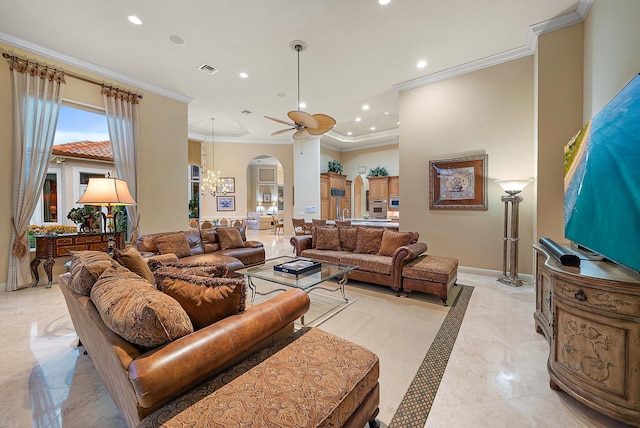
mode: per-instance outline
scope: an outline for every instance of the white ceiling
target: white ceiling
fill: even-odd
[[[200,140],[211,134],[211,117],[215,117],[215,140],[246,142],[291,142],[291,133],[270,136],[283,125],[266,119],[264,115],[285,119],[288,111],[297,109],[297,53],[288,46],[292,40],[304,40],[308,46],[300,55],[301,100],[307,104],[306,112],[328,114],[337,120],[337,126],[322,138],[322,143],[340,151],[398,142],[398,88],[444,73],[457,67],[530,52],[530,26],[573,12],[588,0],[395,0],[386,6],[379,5],[377,0],[196,0],[181,1],[151,0],[112,0],[108,2],[19,0],[0,0],[0,40],[82,66],[112,77],[183,100],[189,100],[189,136]],[[205,74],[197,68],[206,63],[220,70],[214,75]],[[127,15],[138,15],[144,23],[139,27],[127,21]],[[170,36],[178,36],[186,42],[181,46],[170,41]],[[417,69],[416,64],[421,58],[429,62],[425,69]],[[247,80],[238,76],[239,72],[249,73]],[[370,104],[370,110],[362,111],[362,104]]]

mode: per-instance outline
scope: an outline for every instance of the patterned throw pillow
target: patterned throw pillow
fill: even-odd
[[[239,229],[234,227],[229,227],[227,228],[218,228],[217,231],[221,246],[222,250],[234,248],[244,248],[244,242],[241,234]]]
[[[134,247],[129,247],[122,250],[116,248],[114,251],[114,259],[123,266],[130,270],[151,283],[151,284],[155,284],[155,279],[146,261]]]
[[[107,253],[98,251],[71,251],[70,279],[69,286],[75,292],[85,296],[89,296],[92,288],[98,279],[106,269],[110,268],[115,262]]]
[[[341,248],[340,243],[339,230],[334,227],[316,227],[316,244],[315,248],[322,250],[333,250],[340,251]]]
[[[123,267],[107,269],[101,276],[91,290],[91,298],[106,326],[129,342],[145,348],[155,348],[193,332],[193,326],[186,312],[175,299],[157,289],[134,273]]]
[[[338,227],[339,232],[341,249],[344,251],[354,251],[356,247],[357,243],[357,227]]]
[[[412,241],[413,235],[411,232],[398,232],[390,230],[384,230],[383,236],[378,254],[379,255],[388,256],[392,256],[396,250],[398,248],[402,246],[407,245]]]
[[[359,226],[357,232],[357,238],[356,247],[353,253],[370,254],[377,254],[380,248],[384,231],[382,228],[371,228]]]
[[[179,258],[191,256],[191,250],[188,242],[183,232],[174,234],[166,235],[162,235],[155,238],[156,244],[161,254],[173,253]]]
[[[155,272],[157,277],[161,279],[162,291],[179,302],[189,316],[195,328],[200,329],[227,317],[245,310],[246,290],[245,280],[241,278],[213,278],[184,274],[170,267],[163,267]]]

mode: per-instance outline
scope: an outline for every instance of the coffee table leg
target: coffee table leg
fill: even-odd
[[[340,289],[342,296],[345,301],[349,301],[348,300],[345,294],[345,284],[347,283],[348,279],[348,273],[345,273],[340,279],[338,282],[339,286],[340,284]]]
[[[251,291],[251,303],[255,302],[254,301],[256,292],[255,285],[254,285],[250,276],[247,276],[246,278],[248,286]]]

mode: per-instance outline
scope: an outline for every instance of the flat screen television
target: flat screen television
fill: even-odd
[[[603,107],[581,131],[565,145],[564,192],[565,237],[573,242],[606,258],[636,271],[640,271],[640,75],[636,75],[607,105]]]

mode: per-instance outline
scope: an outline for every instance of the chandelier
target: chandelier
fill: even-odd
[[[204,144],[201,144],[201,194],[204,195],[208,193],[213,196],[220,192],[225,193],[224,189],[221,189],[221,182],[220,171],[215,171],[215,157],[214,124],[215,118],[211,118],[212,122],[212,143],[213,147],[212,156],[212,169],[208,169],[206,166],[207,162],[206,150]]]

